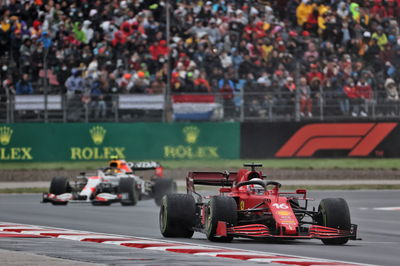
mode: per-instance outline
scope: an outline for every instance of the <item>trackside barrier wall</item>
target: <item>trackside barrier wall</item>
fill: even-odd
[[[345,157],[376,157],[393,158],[400,157],[400,126],[398,122],[388,122],[365,122],[351,123],[347,122],[323,123],[296,123],[292,122],[260,123],[255,122],[241,123],[174,123],[170,124],[158,123],[56,123],[52,124],[32,123],[0,124],[0,162],[37,161],[73,161],[106,160],[114,155],[131,160],[161,160],[236,159],[326,157],[332,158]]]
[[[130,160],[165,160],[170,159],[174,160],[207,159],[238,159],[240,152],[240,123],[234,123],[132,123],[57,123],[44,124],[38,123],[19,123],[15,124],[0,124],[0,161],[39,161],[43,162],[50,161],[73,161],[106,160],[115,155]]]
[[[343,158],[350,157],[382,157],[389,158],[400,157],[400,126],[398,122],[388,122],[366,122],[348,123],[350,122],[320,123],[316,122],[310,123],[281,122],[271,123],[241,123],[241,158],[292,158],[315,157]]]

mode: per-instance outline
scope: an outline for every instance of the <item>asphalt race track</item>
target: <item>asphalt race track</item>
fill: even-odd
[[[351,209],[352,223],[358,224],[359,230],[358,234],[362,241],[350,241],[346,246],[325,246],[318,240],[286,241],[282,242],[258,241],[243,239],[237,239],[230,243],[212,243],[207,240],[204,235],[196,233],[192,239],[168,239],[175,241],[256,251],[343,261],[363,264],[386,265],[399,265],[400,251],[400,190],[384,190],[378,191],[365,190],[361,191],[310,191],[309,196],[317,199],[310,204],[317,207],[320,199],[331,197],[342,197],[346,199]],[[40,203],[41,195],[37,194],[21,195],[0,194],[0,223],[18,223],[62,228],[128,236],[132,236],[163,240],[158,228],[158,208],[152,200],[140,201],[136,207],[123,207],[118,204],[110,206],[94,206],[83,204],[70,204],[66,206],[54,206]],[[0,238],[0,249],[24,251],[56,257],[87,262],[118,265],[130,264],[141,265],[261,265],[256,263],[183,254],[173,254],[144,250],[132,257],[132,250],[122,247],[93,243],[84,243],[61,239],[30,239]]]

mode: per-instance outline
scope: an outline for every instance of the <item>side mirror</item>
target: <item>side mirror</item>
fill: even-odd
[[[224,187],[219,189],[220,193],[228,193],[232,192],[232,189],[230,188]]]
[[[294,192],[296,192],[296,194],[302,194],[304,195],[308,192],[304,189],[298,189]]]

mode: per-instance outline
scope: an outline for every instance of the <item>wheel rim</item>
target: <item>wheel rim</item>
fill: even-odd
[[[210,235],[211,237],[212,231],[212,209],[210,205],[208,205],[206,211],[206,218],[207,216],[206,223],[206,227],[208,235]]]
[[[166,211],[167,213],[166,207],[167,206],[163,205],[160,210],[160,227],[162,232],[165,232],[167,223],[167,218]]]

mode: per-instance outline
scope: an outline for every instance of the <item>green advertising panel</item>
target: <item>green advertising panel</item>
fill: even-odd
[[[240,123],[175,123],[171,124],[159,123],[132,123],[126,124],[108,123],[88,124],[84,123],[46,124],[21,123],[19,124],[0,124],[0,161],[73,161],[106,160],[112,156],[116,156],[130,160],[203,159],[239,159],[240,147]]]

